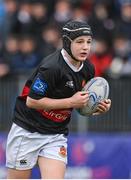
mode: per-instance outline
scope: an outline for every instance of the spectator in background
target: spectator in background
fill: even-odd
[[[79,20],[83,21],[87,21],[87,17],[85,13],[81,7],[74,7],[73,10],[72,15],[72,19],[76,20],[80,21]]]
[[[112,33],[114,29],[114,23],[113,19],[110,18],[109,12],[108,5],[107,1],[97,1],[99,2],[95,1],[97,2],[94,5],[94,10],[91,15],[88,19],[88,23],[92,26],[94,37],[95,38],[100,36],[101,35],[107,36],[106,37],[107,41],[111,43],[110,44],[112,43]]]
[[[31,71],[34,67],[35,68],[40,61],[40,59],[39,55],[36,51],[36,45],[35,41],[32,36],[24,36],[21,38],[17,38],[17,36],[11,35],[7,38],[5,45],[5,48],[3,57],[8,63],[10,67],[10,73],[26,73],[28,69],[29,70]]]
[[[16,20],[17,22],[17,17],[18,5],[16,0],[4,0],[4,7],[5,15],[3,16],[3,20],[1,25],[0,34],[3,42],[4,42],[8,35],[9,34],[13,32],[15,28]]]
[[[19,62],[20,56],[19,51],[18,40],[17,36],[16,36],[12,34],[11,34],[6,38],[4,46],[2,53],[2,57],[4,62],[8,62],[10,72],[9,70],[9,73],[11,73],[15,71],[15,68]]]
[[[9,67],[7,62],[3,59],[2,52],[3,51],[2,48],[2,42],[0,39],[0,78],[4,77],[5,76],[9,73]]]
[[[119,16],[116,22],[115,29],[115,35],[117,35],[121,33],[125,35],[126,37],[127,35],[127,38],[131,39],[131,0],[119,0],[120,2],[120,18]]]
[[[8,76],[9,71],[9,67],[8,64],[3,61],[3,58],[2,60],[0,56],[0,78],[5,77],[7,74]]]
[[[26,0],[21,0],[23,1],[19,2],[19,9],[17,15],[17,20],[15,24],[15,28],[13,32],[13,33],[17,33],[20,37],[21,34],[25,34],[29,33],[32,34],[33,32],[33,21],[31,15],[31,6],[30,2]]]
[[[98,37],[100,38],[96,38],[94,41],[94,50],[91,55],[90,57],[90,61],[94,64],[96,72],[95,71],[95,76],[105,76],[106,74],[106,72],[110,66],[110,65],[112,61],[112,55],[110,51],[109,50],[108,44],[105,38],[103,37]]]
[[[43,28],[47,25],[48,19],[47,13],[48,11],[46,4],[45,4],[41,2],[37,1],[33,3],[32,2],[31,8],[32,6],[31,10],[31,14],[33,19],[33,31],[34,31],[33,33],[34,35],[39,37],[41,33]]]
[[[52,16],[54,12],[54,8],[57,1],[58,0],[30,0],[31,5],[32,4],[39,3],[45,5],[43,6],[47,6],[46,7],[48,11],[47,10],[47,15],[48,19]]]
[[[0,0],[0,29],[1,27],[2,22],[3,23],[5,15],[5,9],[3,0]]]
[[[27,35],[23,36],[20,40],[19,44],[19,48],[21,56],[21,60],[19,66],[18,64],[17,70],[24,72],[28,71],[26,70],[30,70],[30,71],[34,68],[39,64],[41,59],[40,58],[39,53],[37,51],[37,44],[34,37],[32,36]]]
[[[39,46],[41,56],[42,58],[46,56],[60,48],[62,45],[62,43],[60,37],[60,33],[57,27],[52,25],[50,25],[46,26],[44,29],[43,27],[42,36],[42,41],[40,43],[40,48]]]
[[[7,63],[5,62],[4,61],[2,57],[1,56],[1,51],[0,53],[0,78],[4,77],[5,76],[9,73],[9,67]]]
[[[83,13],[84,14],[85,14],[87,20],[88,18],[92,12],[93,9],[94,1],[88,0],[70,0],[70,2],[73,8],[73,11],[71,12],[73,12],[75,8],[79,8],[82,9]]]
[[[113,45],[114,53],[113,59],[109,69],[109,73],[108,71],[110,77],[113,78],[130,77],[131,77],[131,40],[129,40],[126,36],[122,34],[118,34],[114,39]]]
[[[82,8],[84,12],[87,17],[88,18],[91,14],[93,9],[94,1],[88,0],[84,0],[80,1],[81,5],[81,9]]]
[[[52,22],[50,23],[57,24],[57,26],[61,29],[64,24],[72,18],[72,11],[71,2],[70,4],[69,0],[57,0],[57,3],[56,1],[54,12],[52,16],[50,21]]]

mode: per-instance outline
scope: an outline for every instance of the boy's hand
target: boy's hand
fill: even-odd
[[[71,97],[70,101],[71,100],[72,107],[75,108],[79,108],[83,107],[87,105],[89,99],[89,95],[87,91],[80,91],[76,93]]]
[[[107,110],[108,112],[111,106],[111,100],[110,99],[106,99],[102,101],[101,101],[98,106],[95,113],[92,114],[95,115],[99,115],[107,112]]]

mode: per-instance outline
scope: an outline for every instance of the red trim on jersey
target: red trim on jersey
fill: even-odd
[[[50,111],[44,110],[35,110],[37,111],[43,116],[49,119],[50,120],[57,122],[62,122],[64,121],[71,116],[71,113],[72,109],[68,109],[70,110],[48,110]],[[21,97],[24,99],[26,99],[27,95],[28,96],[30,89],[28,86],[24,86],[23,90],[20,96]]]
[[[43,116],[49,119],[50,120],[52,120],[56,122],[63,122],[64,121],[71,116],[71,113],[72,109],[68,109],[70,110],[48,110],[50,111],[44,110],[36,110],[42,114],[42,116]]]
[[[26,99],[27,95],[28,96],[30,89],[28,86],[24,86],[23,90],[20,96],[21,97],[25,99]]]

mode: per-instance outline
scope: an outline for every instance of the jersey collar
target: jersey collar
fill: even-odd
[[[65,55],[65,51],[64,53],[65,50],[63,49],[62,48],[61,53],[63,57],[63,58],[68,65],[74,72],[78,72],[82,69],[83,65],[83,62],[81,65],[78,69],[73,65],[72,65],[68,59]]]

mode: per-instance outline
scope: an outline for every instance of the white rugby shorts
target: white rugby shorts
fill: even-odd
[[[32,133],[20,127],[14,123],[13,124],[7,138],[6,157],[6,165],[8,168],[12,168],[20,170],[32,169],[37,163],[38,157],[40,156],[58,160],[63,161],[66,165],[67,163],[67,139],[63,134],[47,135],[41,134],[37,132]]]

